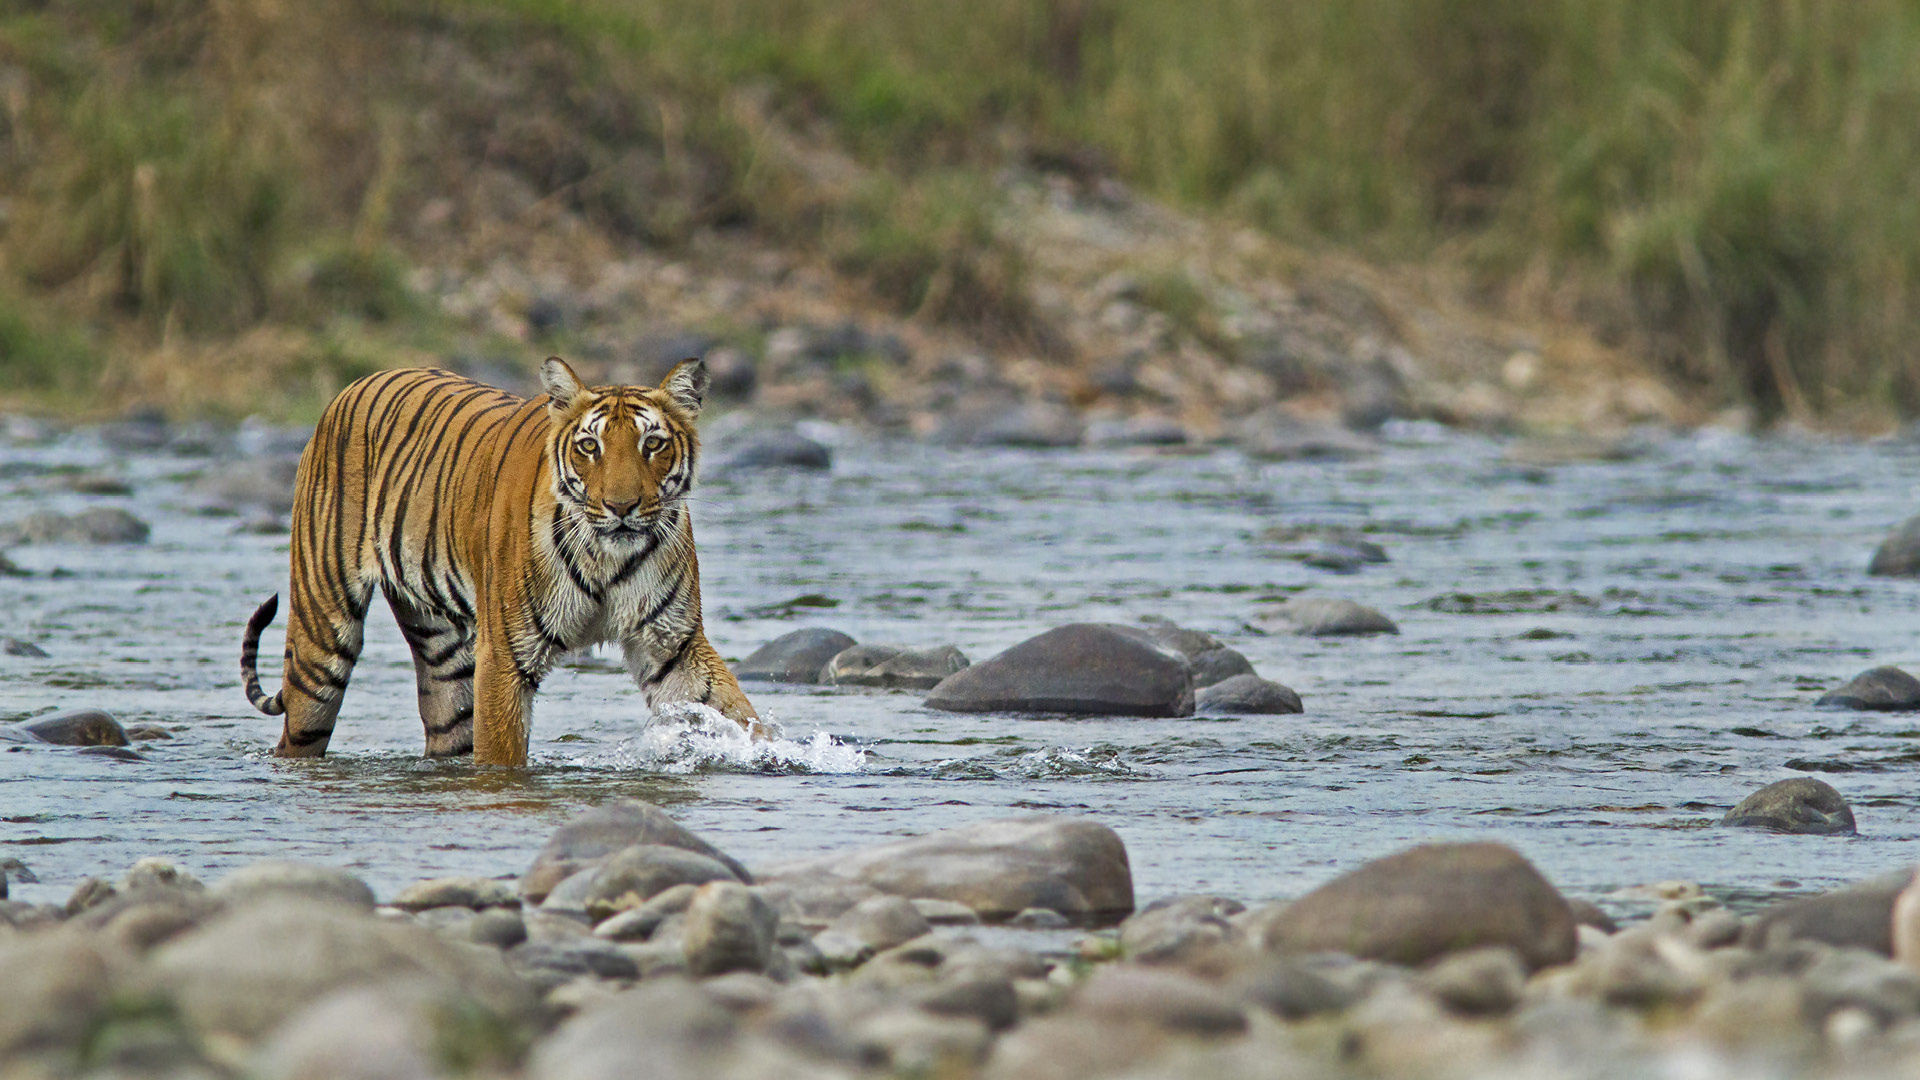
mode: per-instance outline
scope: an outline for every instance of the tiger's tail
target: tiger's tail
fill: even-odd
[[[259,637],[264,628],[271,623],[277,612],[279,599],[277,592],[261,605],[248,621],[243,638],[241,661],[245,692],[251,704],[265,714],[271,716],[281,715],[286,711],[281,692],[277,692],[270,697],[262,691],[256,666]]]

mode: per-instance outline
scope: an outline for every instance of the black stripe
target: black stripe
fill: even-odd
[[[647,679],[645,686],[648,690],[662,683],[680,664],[691,647],[694,635],[689,633],[671,658],[656,672]]]
[[[635,632],[648,625],[661,615],[679,596],[686,577],[686,567],[683,563],[679,568],[672,584],[665,589],[662,597],[643,617],[635,628]]]
[[[325,728],[318,728],[299,732],[287,731],[285,737],[289,744],[296,746],[306,746],[329,738],[334,729],[330,726]]]
[[[430,677],[435,681],[442,682],[456,682],[471,679],[475,673],[475,667],[473,663],[469,663],[444,673],[431,673]]]
[[[449,733],[470,722],[473,715],[472,706],[466,706],[457,710],[442,723],[425,725],[428,733],[432,735],[443,735]]]

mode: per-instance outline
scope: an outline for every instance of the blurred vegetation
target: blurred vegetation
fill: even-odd
[[[820,251],[898,310],[981,329],[990,339],[1044,345],[1027,310],[1021,249],[995,229],[996,176],[1011,165],[1114,176],[1203,213],[1235,217],[1297,242],[1355,247],[1376,259],[1466,266],[1491,307],[1579,322],[1662,361],[1675,376],[1767,415],[1815,415],[1867,402],[1920,412],[1920,203],[1908,192],[1920,167],[1920,3],[1904,0],[1356,0],[1337,2],[1086,0],[362,0],[307,5],[254,0],[31,0],[0,9],[0,192],[9,202],[0,249],[0,373],[80,363],[75,338],[7,321],[28,306],[78,321],[125,320],[147,335],[224,335],[264,321],[423,319],[405,287],[403,210],[461,185],[478,160],[513,168],[540,192],[641,243],[677,246],[704,229],[743,229]],[[881,180],[849,184],[808,164],[808,139],[849,153]],[[1153,286],[1172,318],[1201,318],[1177,280]]]

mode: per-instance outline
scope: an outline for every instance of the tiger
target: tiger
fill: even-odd
[[[292,758],[324,756],[362,643],[366,613],[376,587],[385,597],[413,656],[427,757],[470,755],[479,764],[526,765],[534,693],[560,656],[591,645],[617,641],[650,709],[681,701],[708,704],[757,739],[767,736],[760,718],[704,632],[696,551],[689,505],[699,449],[695,426],[710,379],[703,360],[676,364],[658,386],[585,386],[564,359],[550,356],[541,366],[542,395],[529,400],[443,370],[416,368],[378,372],[349,385],[327,406],[299,462],[291,523],[289,609],[281,690],[265,696],[256,667],[259,637],[278,611],[278,592],[261,604],[245,626],[241,654],[244,692],[255,709],[286,719],[274,755]]]

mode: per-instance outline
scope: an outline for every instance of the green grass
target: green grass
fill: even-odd
[[[388,238],[407,207],[470,173],[476,153],[517,168],[539,191],[640,242],[672,248],[711,228],[749,229],[775,243],[821,251],[897,309],[1008,341],[1031,336],[1020,244],[1004,234],[995,176],[1026,161],[1076,161],[1203,213],[1242,220],[1296,242],[1350,246],[1381,260],[1465,264],[1490,304],[1579,322],[1663,361],[1677,377],[1766,414],[1839,412],[1865,404],[1920,412],[1920,203],[1909,192],[1920,167],[1920,5],[1906,0],[1358,0],[1337,4],[1124,0],[360,0],[308,8],[275,31],[210,0],[54,0],[0,15],[0,59],[28,75],[27,112],[0,119],[0,193],[16,203],[0,244],[16,292],[93,297],[103,319],[131,317],[159,333],[228,334],[264,320],[411,319]],[[429,36],[457,45],[515,84],[504,105],[431,82],[418,43]],[[821,177],[788,149],[794,138],[838,146],[879,179],[851,186]],[[397,121],[434,94],[449,122],[435,143]],[[285,284],[326,251],[355,253],[315,272],[321,288],[293,303]],[[366,65],[341,84],[303,87],[297,79],[336,60]]]
[[[32,307],[29,303],[0,289],[0,390],[75,397],[88,391],[98,379],[103,361],[98,351],[78,332]]]

